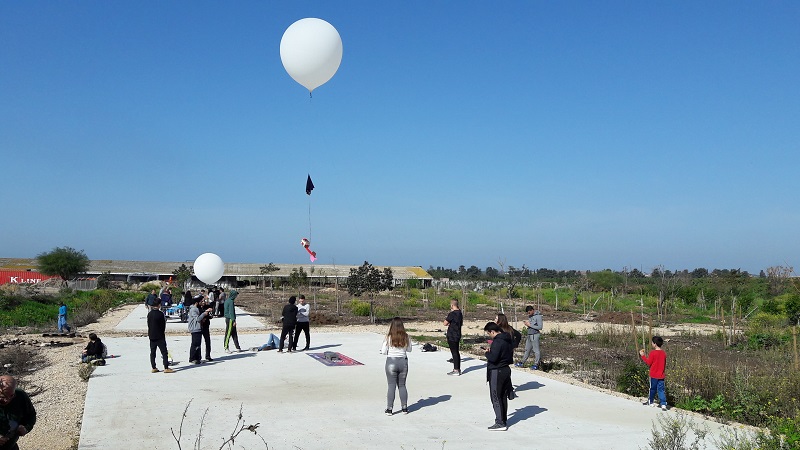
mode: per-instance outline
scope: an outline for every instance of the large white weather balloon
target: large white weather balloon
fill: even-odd
[[[212,284],[218,281],[222,276],[224,272],[224,264],[221,258],[217,255],[213,253],[204,253],[197,258],[194,263],[194,272],[196,277],[201,281],[207,284]]]
[[[338,69],[342,59],[343,49],[341,37],[335,28],[325,20],[314,18],[304,18],[291,24],[284,33],[280,43],[280,54],[283,65],[288,74],[297,82],[308,89],[310,93],[316,88],[330,80]]]

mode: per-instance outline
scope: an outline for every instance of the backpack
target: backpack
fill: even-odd
[[[428,352],[437,351],[437,347],[436,346],[431,344],[432,343],[425,343],[422,348],[423,353],[424,352]]]

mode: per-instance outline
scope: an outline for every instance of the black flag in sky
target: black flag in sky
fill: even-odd
[[[310,177],[310,174],[309,174],[307,179],[306,186],[306,194],[309,195],[310,195],[312,190],[314,189],[314,185]]]

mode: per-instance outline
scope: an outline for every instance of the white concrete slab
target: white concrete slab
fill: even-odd
[[[143,304],[138,306],[114,328],[118,331],[136,331],[147,332],[147,323],[146,318],[148,311]],[[239,329],[265,329],[264,325],[246,311],[236,306],[236,324]],[[167,331],[187,331],[187,324],[182,322],[176,317],[168,317],[167,324]],[[212,332],[217,331],[223,333],[225,329],[225,320],[221,317],[216,317],[211,320],[210,327]]]
[[[382,336],[369,333],[319,333],[312,328],[312,352],[336,351],[362,362],[363,366],[327,367],[304,353],[282,354],[272,351],[221,355],[221,337],[214,336],[214,362],[188,366],[189,337],[168,337],[168,345],[174,358],[180,361],[174,374],[150,373],[148,338],[104,338],[112,354],[122,355],[97,368],[89,383],[82,425],[79,449],[177,449],[170,430],[177,432],[186,404],[192,402],[183,425],[182,448],[193,448],[203,419],[201,448],[218,448],[234,428],[240,407],[246,424],[260,422],[259,432],[271,449],[350,449],[354,448],[423,449],[447,449],[508,447],[550,449],[635,449],[646,445],[653,422],[659,414],[676,414],[644,406],[636,401],[623,399],[515,369],[512,376],[519,398],[509,402],[509,429],[505,432],[486,431],[494,418],[489,398],[484,363],[473,358],[462,363],[462,377],[447,377],[449,351],[422,353],[416,345],[409,357],[409,414],[384,415],[387,385],[384,373],[385,357],[378,353]],[[265,448],[262,440],[246,431],[236,441],[236,448],[256,449]],[[249,334],[241,337],[243,349],[265,342],[267,335]],[[713,432],[718,432],[720,424],[706,422]],[[399,398],[395,400],[395,412],[400,410]]]

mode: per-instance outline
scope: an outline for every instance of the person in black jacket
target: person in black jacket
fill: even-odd
[[[452,357],[450,361],[454,366],[453,370],[446,375],[461,376],[460,363],[461,361],[459,348],[461,337],[461,330],[463,322],[463,315],[459,308],[458,300],[453,299],[451,302],[451,310],[445,319],[444,324],[447,328],[446,337]]]
[[[91,362],[95,360],[101,360],[104,358],[103,351],[104,346],[102,342],[95,333],[90,333],[89,336],[90,341],[86,346],[82,353],[81,361],[85,363]]]
[[[492,340],[491,347],[485,354],[487,361],[487,380],[489,384],[490,396],[495,414],[495,423],[487,429],[494,431],[507,431],[507,420],[508,398],[512,395],[513,391],[511,380],[511,370],[509,366],[513,363],[513,343],[511,335],[503,331],[501,327],[493,322],[489,322],[485,325],[484,330]]]
[[[9,375],[4,375],[0,377],[0,449],[19,449],[17,442],[19,438],[29,433],[33,428],[37,419],[36,411],[27,393],[21,389],[17,389],[17,382],[15,378]]]
[[[293,352],[294,344],[293,333],[296,325],[298,309],[295,304],[296,300],[296,296],[291,296],[282,311],[282,330],[278,352],[283,353],[284,344],[288,334],[289,342],[287,352]]]
[[[174,373],[173,369],[169,368],[169,363],[167,346],[165,337],[166,319],[163,313],[160,309],[160,305],[155,305],[147,315],[148,333],[150,344],[150,360],[152,368],[151,372],[155,373],[159,372],[155,363],[156,347],[160,350],[163,359],[164,373]]]

